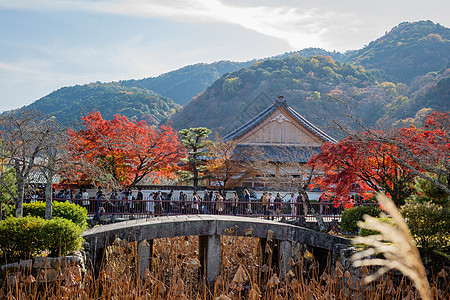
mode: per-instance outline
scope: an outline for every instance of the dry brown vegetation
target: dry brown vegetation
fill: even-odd
[[[108,250],[99,275],[96,280],[90,271],[83,278],[76,272],[66,272],[59,275],[57,280],[49,284],[38,283],[39,275],[24,274],[3,283],[0,292],[0,299],[217,299],[221,300],[232,299],[405,299],[419,299],[419,294],[408,279],[385,274],[381,280],[364,285],[362,279],[352,275],[352,271],[339,264],[332,271],[328,266],[320,275],[318,265],[310,252],[301,249],[290,263],[291,269],[285,278],[281,278],[275,269],[268,267],[268,263],[262,263],[258,240],[250,237],[222,237],[222,273],[213,285],[208,285],[204,277],[199,275],[200,263],[197,258],[198,237],[176,238],[155,240],[151,271],[146,269],[144,277],[140,279],[136,267],[136,248],[134,243],[125,243],[121,246],[112,246]],[[444,271],[430,279],[433,299],[448,299],[450,295],[447,276]],[[270,261],[274,249],[269,246],[264,249]],[[364,277],[370,273],[364,266],[357,272]]]

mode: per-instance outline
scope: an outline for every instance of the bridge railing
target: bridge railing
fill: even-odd
[[[225,215],[230,215],[274,219],[300,219],[311,222],[316,220],[314,214],[308,210],[304,202],[280,202],[270,203],[258,201],[243,202],[243,201],[234,202],[226,201],[203,201],[195,202],[191,201],[165,200],[160,201],[151,199],[139,200],[111,199],[54,199],[54,201],[68,201],[77,204],[86,208],[88,212],[88,217],[93,217],[108,218],[114,216],[118,218],[144,218],[157,216],[172,215],[206,214]],[[340,220],[340,216],[343,210],[343,206],[335,207],[334,203],[328,202],[311,202],[312,208],[322,216],[325,222],[329,222],[335,220]],[[368,205],[377,205],[374,203],[355,203],[355,206]],[[37,199],[40,201],[45,201],[45,199]]]

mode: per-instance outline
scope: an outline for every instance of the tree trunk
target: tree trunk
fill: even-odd
[[[45,212],[45,219],[48,220],[52,219],[52,180],[50,179],[48,179],[45,186],[46,207]]]
[[[450,191],[450,173],[448,174],[447,175],[447,187]]]
[[[198,170],[196,166],[196,164],[194,164],[193,167],[193,179],[194,189],[197,190],[198,184]]]
[[[16,218],[23,217],[23,206],[24,188],[24,183],[22,179],[20,178],[18,178],[17,185],[17,196],[15,200],[16,214],[15,213]]]
[[[310,202],[309,197],[306,191],[301,189],[300,188],[299,193],[302,195],[307,207],[308,211],[310,211],[315,217],[318,223],[319,229],[321,231],[326,231],[325,225],[322,217],[319,213],[315,211]]]

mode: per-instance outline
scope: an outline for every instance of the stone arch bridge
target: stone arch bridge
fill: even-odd
[[[101,226],[84,231],[83,237],[90,245],[91,257],[95,266],[100,259],[105,247],[113,243],[116,238],[139,242],[138,260],[141,274],[148,267],[149,257],[152,252],[153,239],[186,236],[199,236],[199,259],[202,265],[202,270],[211,283],[220,271],[220,235],[247,236],[259,238],[262,244],[266,243],[268,237],[277,242],[279,249],[279,263],[282,277],[287,270],[287,263],[291,256],[292,242],[308,245],[312,247],[331,251],[335,251],[337,245],[348,245],[350,240],[305,228],[269,220],[244,217],[213,215],[176,215],[133,220]]]

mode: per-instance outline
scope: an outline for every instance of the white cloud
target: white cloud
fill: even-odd
[[[329,25],[330,21],[338,22],[340,17],[348,18],[350,15],[338,16],[334,11],[327,11],[310,6],[296,7],[285,5],[274,7],[269,6],[231,5],[219,0],[192,0],[160,1],[138,0],[120,0],[86,1],[52,0],[37,1],[31,0],[0,0],[0,7],[20,9],[51,11],[75,11],[96,12],[125,15],[143,18],[166,18],[178,21],[197,22],[214,22],[238,25],[262,34],[287,41],[293,50],[311,46],[322,47],[330,46],[322,36],[328,30],[325,25]]]
[[[413,0],[383,0],[370,2],[358,0],[332,1],[302,0],[84,0],[0,0],[0,12],[5,18],[1,19],[4,30],[0,35],[0,91],[2,95],[0,102],[0,111],[32,101],[64,85],[81,84],[98,80],[105,81],[152,76],[198,62],[210,62],[223,59],[243,60],[274,55],[291,50],[299,50],[306,47],[320,47],[330,50],[341,50],[357,49],[378,37],[400,22],[427,19],[449,26],[447,11],[440,0],[417,1]],[[32,12],[27,14],[7,13],[21,11]],[[33,15],[39,16],[37,23],[33,23]],[[30,22],[19,19],[25,15]],[[53,26],[59,30],[47,30]],[[7,24],[10,19],[15,25]],[[386,14],[386,6],[391,13]]]

